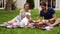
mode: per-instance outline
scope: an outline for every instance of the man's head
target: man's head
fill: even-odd
[[[47,4],[45,3],[47,2],[42,1],[40,4],[40,5],[43,10],[46,9]]]
[[[31,15],[28,11],[26,14],[26,16],[29,20],[31,16]]]

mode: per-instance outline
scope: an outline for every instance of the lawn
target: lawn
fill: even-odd
[[[60,26],[56,26],[52,31],[48,31],[35,28],[13,28],[9,29],[9,28],[0,27],[0,34],[60,34]],[[8,12],[7,14],[5,10],[0,10],[0,23],[2,23],[8,21],[12,19],[19,14],[19,10],[13,10],[12,13],[8,14]],[[34,20],[38,19],[39,13],[39,11],[37,10],[31,10],[31,12],[32,16],[31,16],[33,20]],[[60,10],[56,10],[57,19],[58,18],[60,17]]]

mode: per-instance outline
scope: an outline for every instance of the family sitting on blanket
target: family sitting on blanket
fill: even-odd
[[[59,24],[60,23],[60,19],[58,19],[56,20],[55,10],[49,7],[48,8],[46,3],[42,1],[40,4],[40,5],[42,9],[40,12],[40,17],[39,18],[41,19],[37,20],[32,20],[31,16],[30,9],[29,9],[30,7],[29,3],[24,4],[24,8],[20,10],[19,16],[18,14],[13,20],[12,18],[12,20],[7,22],[3,24],[0,24],[0,26],[2,26],[10,28],[22,27],[29,28],[39,28],[48,30],[52,30],[54,27],[55,26]],[[44,16],[44,20],[43,18]]]

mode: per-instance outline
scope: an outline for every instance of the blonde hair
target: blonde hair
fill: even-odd
[[[27,11],[25,15],[27,15],[31,16],[32,15],[28,12]]]

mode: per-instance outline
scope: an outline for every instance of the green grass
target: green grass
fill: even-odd
[[[0,34],[60,34],[60,26],[56,26],[52,31],[48,31],[39,29],[33,28],[16,28],[12,29],[11,27],[11,29],[2,27],[0,27]],[[13,10],[12,13],[8,14],[7,14],[5,10],[0,10],[0,23],[2,23],[8,21],[12,19],[19,14],[19,10]],[[31,16],[33,20],[39,19],[38,18],[39,14],[38,10],[31,10],[31,12],[32,16]],[[60,10],[56,10],[57,19],[58,18],[60,17]]]

